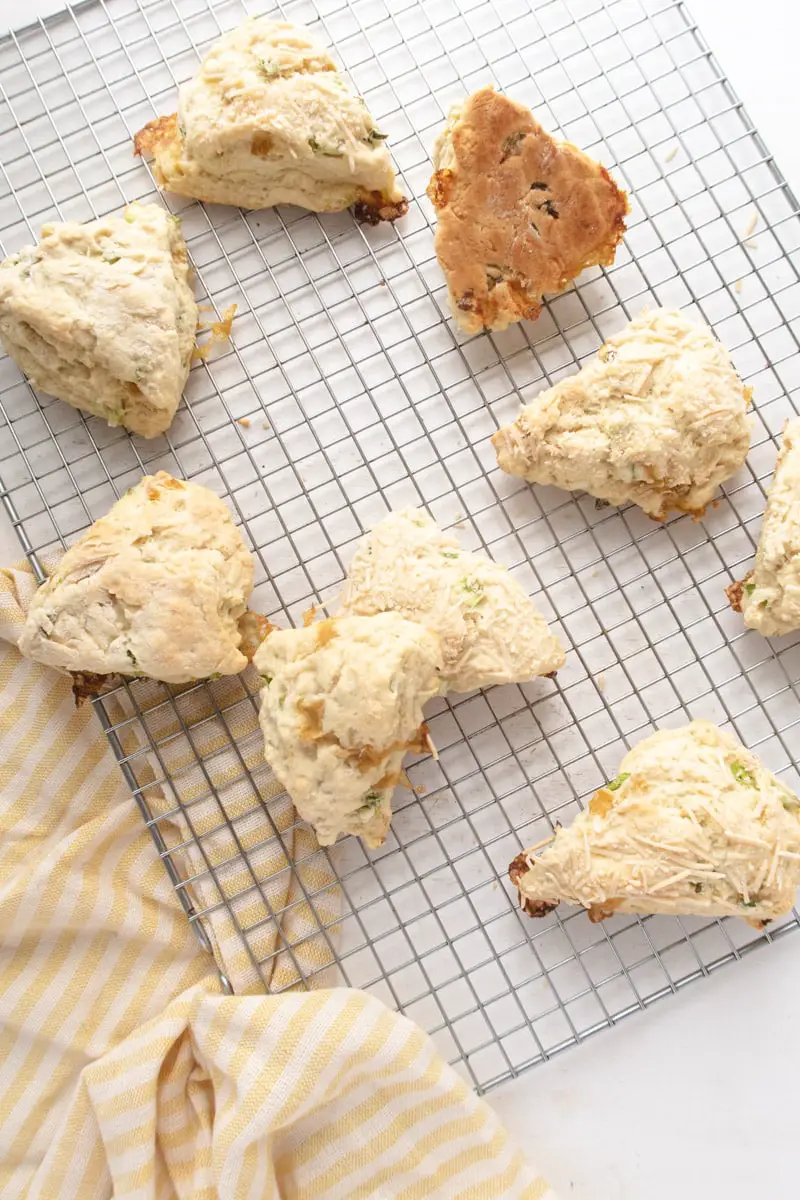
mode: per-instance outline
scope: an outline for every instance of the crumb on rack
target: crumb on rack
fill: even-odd
[[[219,321],[214,321],[207,325],[198,323],[198,332],[209,332],[211,337],[202,345],[195,346],[192,355],[192,361],[198,361],[207,359],[215,343],[224,343],[230,339],[233,320],[238,306],[234,303],[224,310]]]
[[[745,240],[743,244],[748,248],[754,250],[758,249],[758,242],[754,239]]]
[[[743,283],[741,279],[738,279],[735,284],[735,290],[737,293],[741,293],[743,288]]]
[[[677,145],[672,146],[665,156],[665,162],[669,163],[675,158],[679,151],[680,147],[676,144]]]
[[[241,426],[245,428],[249,428],[251,424],[250,418],[244,417],[237,419],[237,423]]]
[[[606,689],[606,677],[604,672],[599,672],[594,679],[597,689],[602,693],[604,693]]]
[[[743,232],[742,237],[746,240],[754,232],[759,222],[759,213],[755,212],[751,218]]]
[[[271,429],[270,428],[269,422],[265,421],[262,424],[262,429],[267,430]]]

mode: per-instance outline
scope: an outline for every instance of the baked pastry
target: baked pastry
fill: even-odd
[[[562,901],[585,907],[595,922],[618,912],[688,914],[710,917],[734,915],[759,925],[781,916],[792,907],[800,877],[800,800],[729,734],[699,719],[682,728],[661,731],[643,740],[623,758],[619,776],[596,791],[588,806],[567,828],[558,827],[552,840],[539,854],[535,848],[519,855],[511,864],[509,875],[518,889],[523,909],[531,916],[545,916]]]
[[[786,424],[765,512],[754,568],[743,581],[731,585],[726,591],[735,611],[742,613],[746,625],[770,637],[788,634],[800,628],[800,417]]]
[[[446,126],[433,148],[434,173],[427,192],[439,216],[434,246],[447,281],[451,311],[460,327],[473,334],[487,328],[500,331],[518,320],[538,317],[543,294],[562,292],[585,267],[611,264],[625,229],[628,200],[604,167],[567,142],[557,142],[544,131],[527,108],[486,86],[451,111]]]
[[[701,516],[720,484],[741,468],[749,448],[750,424],[746,414],[751,392],[737,376],[728,354],[706,326],[692,322],[679,311],[658,309],[644,313],[604,343],[595,357],[577,373],[542,392],[524,408],[514,423],[500,429],[492,438],[501,470],[535,483],[583,491],[617,506],[631,500],[657,521],[664,519],[672,509]]]
[[[205,677],[239,673],[248,663],[240,648],[239,618],[244,615],[253,585],[253,560],[223,501],[203,486],[175,479],[162,470],[132,488],[66,552],[56,571],[34,595],[18,646],[25,656],[67,672],[148,677],[177,685]]]
[[[253,659],[264,680],[260,712],[267,761],[292,798],[301,817],[313,824],[320,844],[332,844],[340,834],[357,834],[372,848],[383,843],[391,818],[391,796],[401,777],[401,761],[408,750],[422,751],[426,747],[422,705],[439,692],[442,659],[437,637],[394,612],[368,617],[333,617],[301,629],[279,630],[268,635]]]
[[[394,611],[425,626],[440,638],[443,656],[443,691],[463,692],[509,682],[521,682],[557,671],[565,662],[564,650],[535,606],[507,569],[482,555],[463,550],[454,535],[442,532],[431,517],[421,509],[408,509],[389,514],[360,541],[351,564],[342,596],[341,613],[350,615]]]
[[[157,182],[170,191],[205,201],[256,209],[282,204],[295,204],[316,211],[338,211],[355,204],[357,217],[370,223],[395,219],[407,211],[407,202],[400,193],[384,141],[362,99],[352,91],[325,48],[305,29],[283,21],[252,17],[220,39],[207,54],[194,78],[180,86],[178,113],[157,119],[140,131],[135,140],[135,152],[154,156]]]
[[[27,246],[0,264],[0,341],[34,386],[90,414],[149,438],[164,432],[170,426],[190,368],[198,315],[191,285],[191,270],[178,219],[155,204],[130,204],[123,213],[84,223],[72,222],[44,225],[39,246]]]

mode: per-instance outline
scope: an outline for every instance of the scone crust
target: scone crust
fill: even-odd
[[[661,731],[643,740],[622,759],[618,776],[597,790],[587,806],[567,827],[557,827],[548,844],[524,852],[513,860],[508,870],[526,913],[543,917],[562,901],[587,908],[591,920],[600,921],[616,912],[686,914],[708,917],[738,916],[758,926],[781,916],[792,907],[800,877],[800,800],[750,751],[708,721],[697,720],[682,728]]]
[[[733,610],[741,613],[747,626],[769,637],[786,635],[800,628],[800,418],[796,418],[786,425],[763,520],[754,569],[742,580],[731,585],[726,591]]]
[[[80,674],[142,676],[177,684],[216,675],[239,673],[248,663],[240,648],[239,619],[244,615],[253,585],[253,560],[223,501],[207,488],[160,473],[146,477],[125,495],[66,552],[54,575],[36,592],[18,645],[24,655],[61,670]]]
[[[700,517],[721,483],[733,475],[744,462],[750,443],[750,422],[747,415],[750,393],[735,371],[729,355],[710,330],[676,310],[655,309],[642,314],[609,339],[582,369],[542,392],[524,408],[515,422],[500,429],[492,438],[501,470],[534,483],[585,492],[612,504],[635,503],[656,520],[664,520],[672,510]]]
[[[434,246],[447,280],[453,313],[459,325],[470,333],[486,328],[501,330],[513,322],[537,317],[543,294],[561,292],[584,268],[610,264],[624,232],[628,200],[604,168],[570,143],[556,141],[545,132],[528,109],[487,86],[469,97],[437,143],[434,159],[435,171],[427,192],[439,216]]]
[[[304,28],[264,18],[252,18],[222,37],[208,52],[196,76],[181,87],[178,113],[157,118],[135,136],[135,153],[153,156],[156,181],[170,191],[204,201],[257,209],[282,204],[296,204],[314,211],[338,211],[354,205],[357,217],[369,223],[395,219],[407,211],[407,202],[398,189],[383,135],[376,127],[362,101],[349,88],[326,49]]]
[[[192,288],[192,272],[178,220],[158,205],[131,204],[124,212],[85,223],[71,222],[44,226],[39,245],[26,247],[0,264],[0,341],[35,386],[83,411],[148,438],[164,432],[172,422],[191,364],[198,314]]]

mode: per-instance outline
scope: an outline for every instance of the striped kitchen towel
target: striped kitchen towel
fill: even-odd
[[[295,1197],[550,1198],[552,1194],[516,1149],[492,1112],[440,1058],[425,1033],[366,994],[343,988],[293,991],[292,961],[269,948],[293,938],[324,980],[331,942],[302,903],[295,905],[290,929],[265,922],[263,952],[274,994],[264,994],[262,978],[230,956],[233,939],[223,919],[211,924],[216,957],[241,994],[222,995],[215,963],[199,948],[90,706],[75,710],[68,679],[21,658],[14,645],[33,586],[29,571],[0,574],[0,851],[0,1196],[82,1200],[196,1200]],[[187,777],[197,769],[185,744],[186,727],[162,739],[155,693],[136,701],[154,719],[148,745],[124,744],[152,807],[159,792],[166,827],[174,810],[176,847],[186,840],[181,808],[163,785],[163,771],[185,759]],[[243,909],[289,898],[279,851],[265,838],[252,898],[244,889]],[[212,861],[221,864],[230,849],[206,797],[208,781],[202,774],[185,784]],[[213,712],[205,752],[216,754],[223,797],[226,770],[235,786],[222,802],[236,812],[238,775],[228,762],[229,746],[215,746]],[[298,829],[292,852],[314,859],[311,835]],[[187,862],[198,877],[197,900],[208,907],[201,862]],[[190,728],[202,701],[198,688],[186,701]],[[244,834],[256,847],[265,828]],[[317,865],[317,885],[325,893],[325,870]],[[271,815],[292,828],[292,813]],[[125,724],[124,697],[114,723]]]

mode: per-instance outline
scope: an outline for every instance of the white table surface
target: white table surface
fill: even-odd
[[[791,936],[774,947],[756,953],[621,1024],[493,1092],[489,1098],[526,1152],[536,1161],[565,1200],[721,1200],[788,1199],[800,1186],[800,1135],[795,1081],[800,1063],[800,1022],[795,1015],[795,999],[800,996],[800,938]],[[786,0],[691,0],[689,7],[709,45],[796,193],[800,195],[800,139],[797,134],[797,46],[800,41],[800,9]],[[9,0],[0,0],[0,30],[62,7],[51,0],[28,0],[23,11]],[[0,511],[0,562],[18,557],[19,547],[5,516]]]

